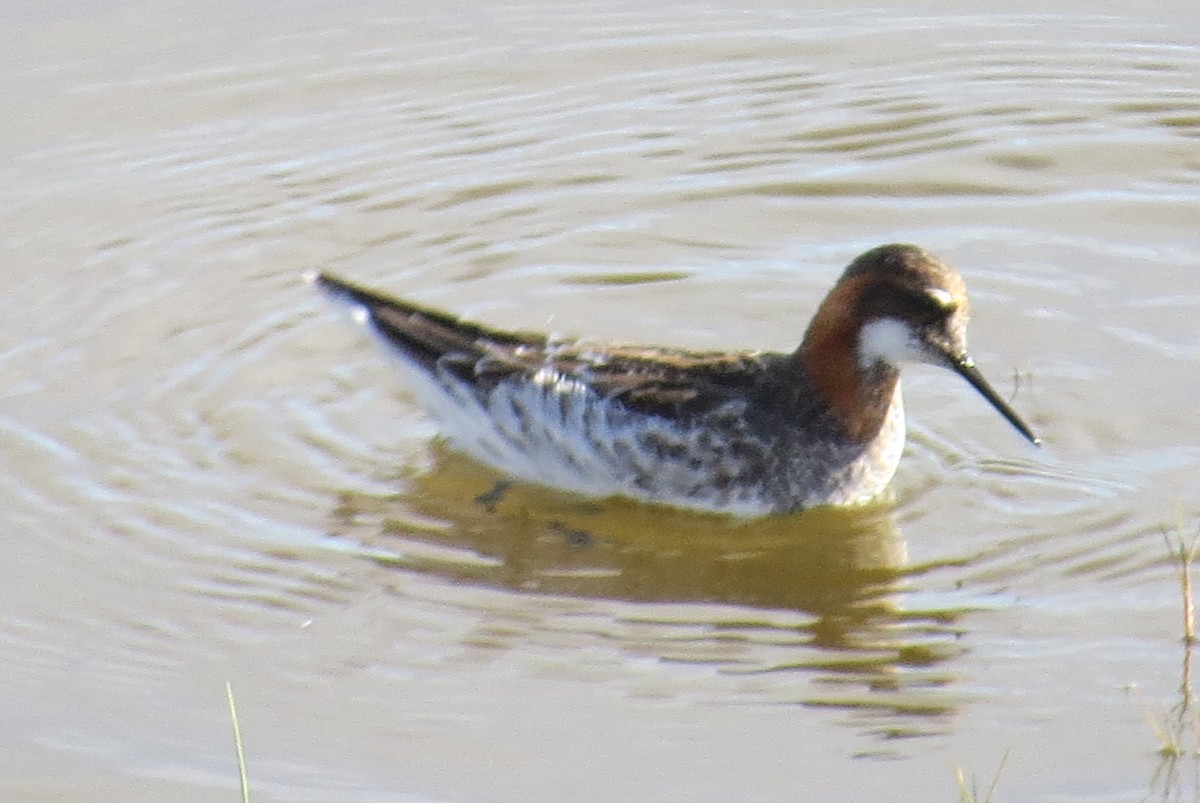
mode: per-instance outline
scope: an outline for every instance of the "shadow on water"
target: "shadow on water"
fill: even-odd
[[[806,687],[786,702],[916,718],[906,724],[877,722],[867,727],[890,736],[918,735],[941,729],[929,721],[954,712],[962,699],[946,690],[958,679],[943,665],[962,652],[956,623],[965,609],[916,609],[902,603],[913,579],[932,567],[909,567],[906,546],[886,503],[852,510],[815,510],[796,515],[748,521],[615,500],[594,501],[511,483],[469,459],[440,450],[434,469],[413,479],[410,491],[392,498],[344,495],[335,514],[342,524],[359,533],[370,555],[388,569],[503,591],[635,604],[635,615],[623,608],[614,617],[664,624],[662,658],[678,643],[669,628],[689,624],[706,629],[690,641],[737,642],[744,649],[732,660],[718,651],[710,662],[737,676],[793,673]],[[674,605],[665,614],[658,604]]]

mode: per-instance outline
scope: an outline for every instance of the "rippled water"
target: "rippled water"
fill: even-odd
[[[964,8],[812,11],[766,2],[753,7],[544,4],[196,6],[144,1],[114,10],[35,5],[10,9],[12,40],[3,50],[0,219],[9,289],[0,299],[0,434],[6,538],[0,648],[6,678],[0,741],[0,797],[27,800],[208,800],[237,794],[223,683],[237,691],[256,800],[704,800],[956,799],[955,767],[987,783],[1007,752],[998,800],[1184,799],[1196,796],[1178,586],[1161,531],[1200,522],[1199,392],[1200,61],[1192,7],[994,12]],[[492,506],[476,501],[498,477],[442,448],[384,359],[299,279],[316,266],[496,325],[703,348],[791,348],[842,265],[869,245],[917,241],[961,268],[973,293],[975,358],[1047,441],[1034,452],[956,377],[916,368],[904,378],[912,436],[891,497],[866,509],[745,523],[517,488]],[[1186,755],[1168,762],[1148,717],[1178,736]]]

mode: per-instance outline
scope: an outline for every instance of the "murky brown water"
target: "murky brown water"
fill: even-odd
[[[1103,8],[1075,2],[1003,13],[912,3],[886,11],[680,4],[172,4],[143,0],[116,7],[29,3],[8,7],[0,61],[0,216],[7,290],[0,299],[0,493],[6,532],[0,602],[0,798],[16,800],[235,800],[237,783],[223,683],[237,691],[255,801],[954,800],[956,766],[986,782],[1008,752],[997,800],[1195,799],[1196,759],[1163,762],[1147,713],[1172,726],[1184,667],[1177,582],[1160,531],[1181,513],[1191,532],[1200,520],[1200,335],[1200,55],[1194,4]],[[917,241],[960,267],[973,291],[975,357],[1048,441],[1034,452],[955,377],[916,368],[905,379],[912,436],[891,500],[864,510],[742,524],[518,488],[490,511],[472,501],[495,476],[441,449],[384,360],[299,278],[319,266],[497,325],[700,347],[790,348],[844,262],[868,246],[894,240]]]

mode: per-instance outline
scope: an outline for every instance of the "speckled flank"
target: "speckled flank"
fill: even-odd
[[[822,438],[796,445],[796,449],[781,452],[773,433],[752,427],[746,415],[745,402],[732,401],[688,422],[635,414],[618,400],[600,396],[584,384],[543,368],[529,382],[511,378],[485,391],[462,381],[451,371],[426,372],[410,364],[410,386],[455,446],[484,462],[533,482],[598,497],[615,495],[683,505],[689,508],[748,516],[782,512],[820,504],[844,505],[867,501],[884,489],[894,473],[902,450],[904,425],[898,390],[887,421],[878,438],[865,446]],[[809,490],[797,496],[799,486]]]

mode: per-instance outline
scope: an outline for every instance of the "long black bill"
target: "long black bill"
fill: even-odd
[[[952,357],[950,363],[951,367],[985,398],[994,408],[1028,440],[1036,446],[1041,446],[1041,439],[1036,436],[1029,427],[1010,406],[988,383],[976,367],[974,362],[967,354],[959,357]]]

